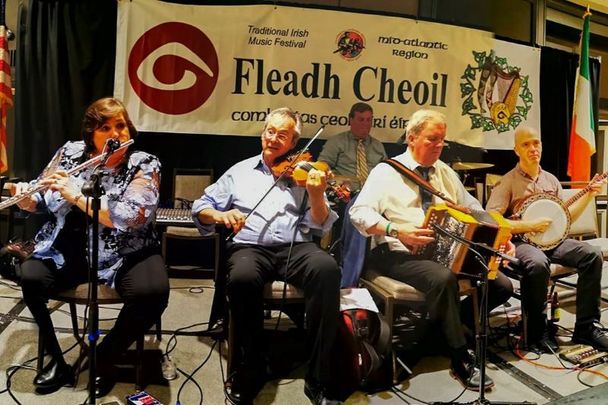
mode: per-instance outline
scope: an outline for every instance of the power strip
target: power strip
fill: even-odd
[[[577,345],[559,353],[561,358],[581,368],[588,368],[608,361],[608,353],[606,352],[600,351],[588,345]]]

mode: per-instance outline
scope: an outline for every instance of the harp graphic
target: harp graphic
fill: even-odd
[[[494,61],[485,64],[482,68],[477,94],[480,111],[483,113],[489,111],[492,122],[505,124],[509,122],[509,117],[514,113],[517,103],[517,99],[522,82],[520,75],[519,70],[515,70],[509,73],[503,71]]]

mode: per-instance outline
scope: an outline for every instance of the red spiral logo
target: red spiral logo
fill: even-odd
[[[189,113],[203,105],[212,94],[218,79],[219,64],[217,54],[211,41],[200,29],[188,24],[177,22],[168,22],[157,25],[146,32],[135,42],[129,56],[128,65],[128,73],[131,85],[136,93],[145,104],[157,111],[167,114],[177,115]],[[193,85],[183,89],[163,89],[151,86],[143,82],[138,75],[138,70],[143,63],[153,63],[152,72],[155,79],[164,85],[174,85],[179,83],[189,71],[195,78]],[[181,56],[172,54],[165,54],[149,62],[145,60],[148,56],[158,49],[169,43],[179,43],[186,47],[206,65],[210,74],[197,64]]]

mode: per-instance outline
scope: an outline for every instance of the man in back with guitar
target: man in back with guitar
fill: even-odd
[[[608,336],[598,324],[600,319],[600,285],[603,261],[602,255],[599,249],[586,243],[572,239],[567,239],[553,247],[536,246],[527,242],[520,237],[515,237],[516,257],[520,259],[523,277],[521,281],[522,305],[527,311],[527,337],[529,349],[551,353],[559,349],[555,338],[548,332],[546,310],[551,261],[578,269],[578,282],[577,289],[583,293],[577,294],[576,307],[576,323],[572,340],[577,343],[582,343],[591,345],[599,350],[608,351]],[[515,131],[514,150],[519,158],[517,166],[506,174],[492,191],[486,207],[487,211],[496,211],[508,218],[514,235],[522,235],[546,232],[553,222],[552,218],[544,217],[528,220],[517,219],[521,211],[519,207],[525,206],[525,199],[538,193],[545,193],[562,199],[562,188],[557,178],[541,168],[542,143],[539,135],[533,128],[523,127]],[[587,204],[594,200],[595,195],[601,187],[601,183],[592,182],[588,193],[567,208],[573,221],[580,216]]]

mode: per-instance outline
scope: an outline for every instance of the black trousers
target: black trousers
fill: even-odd
[[[576,307],[576,325],[580,327],[600,320],[600,300],[603,259],[600,249],[583,242],[572,239],[567,239],[552,250],[544,251],[526,243],[516,242],[516,256],[521,260],[523,276],[521,281],[522,297],[522,303],[527,313],[527,326],[528,340],[534,342],[540,339],[545,329],[547,321],[546,311],[549,277],[550,279],[550,264],[555,263],[576,268],[578,272]]]
[[[125,258],[125,264],[118,270],[115,281],[116,290],[123,299],[124,304],[113,327],[98,346],[98,360],[100,369],[111,365],[116,356],[125,351],[138,337],[152,327],[167,306],[169,294],[169,283],[165,265],[161,255],[153,254],[143,257],[135,255]],[[51,260],[29,259],[22,264],[22,289],[24,300],[40,329],[45,343],[45,351],[58,361],[63,362],[62,352],[56,337],[47,304],[49,297],[60,290],[72,287],[87,281],[87,268],[68,265],[58,270]]]
[[[457,275],[440,264],[430,260],[421,260],[417,257],[404,252],[389,251],[388,249],[377,248],[372,251],[371,258],[371,263],[389,277],[402,281],[412,286],[426,295],[426,303],[431,320],[438,322],[450,349],[460,349],[466,345],[462,323],[474,331],[473,301],[468,297],[460,303]],[[488,282],[488,311],[509,300],[512,293],[512,285],[509,279],[501,273],[498,273],[497,278]]]
[[[235,362],[241,367],[251,368],[260,362],[259,354],[263,344],[262,334],[263,328],[263,287],[268,281],[285,279],[289,283],[305,291],[305,311],[310,357],[307,377],[323,385],[329,382],[329,360],[338,322],[339,306],[340,271],[334,259],[313,243],[299,243],[294,245],[288,268],[285,267],[290,246],[266,247],[254,245],[236,244],[229,247],[227,291],[234,328]]]

